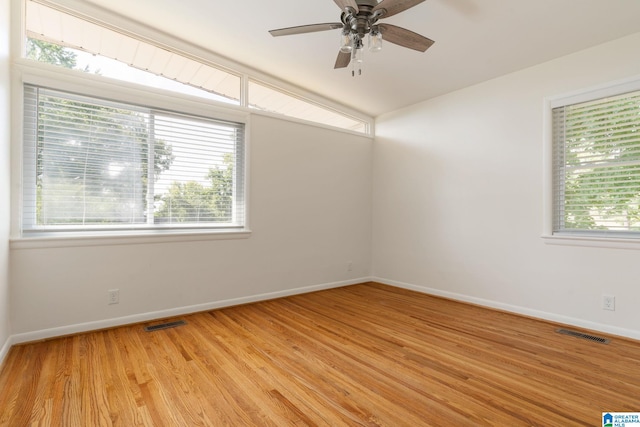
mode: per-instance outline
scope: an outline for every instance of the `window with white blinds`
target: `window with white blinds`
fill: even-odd
[[[617,95],[553,108],[553,228],[554,234],[570,234],[600,236],[615,236],[640,238],[640,90]]]
[[[27,85],[24,89],[24,120],[23,233],[160,229],[219,228],[243,228],[245,223],[244,176],[244,124],[188,115],[116,102]]]

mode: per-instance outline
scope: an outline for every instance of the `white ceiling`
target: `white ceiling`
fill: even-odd
[[[362,77],[352,78],[349,69],[333,70],[338,50],[339,30],[274,38],[267,31],[271,29],[326,22],[339,22],[340,10],[332,0],[181,0],[87,0],[92,3],[208,49],[216,53],[373,116],[399,108],[640,31],[640,0],[428,0],[400,14],[387,18],[384,22],[404,27],[437,41],[434,46],[422,53],[385,43],[382,52],[375,54],[367,53]]]

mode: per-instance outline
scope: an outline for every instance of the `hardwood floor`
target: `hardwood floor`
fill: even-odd
[[[364,284],[181,317],[188,325],[149,333],[138,325],[13,347],[0,374],[0,426],[54,425],[67,426],[200,426],[352,426],[472,426],[482,425],[601,426],[602,411],[640,411],[640,343],[615,337],[607,345],[555,334],[556,325],[376,284]]]

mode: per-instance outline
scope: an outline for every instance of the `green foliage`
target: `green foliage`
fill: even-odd
[[[203,185],[194,181],[190,181],[186,183],[173,182],[169,189],[168,193],[161,197],[161,203],[154,216],[157,222],[173,223],[194,222],[231,222],[232,218],[233,188],[233,160],[231,154],[226,154],[224,160],[224,165],[219,167],[211,168],[206,178],[209,180],[210,185]]]
[[[38,112],[39,128],[37,144],[36,173],[37,197],[37,224],[94,224],[114,222],[144,222],[147,209],[147,200],[149,132],[146,115],[132,111],[69,100],[55,96],[40,96]],[[156,140],[152,180],[156,179],[165,170],[169,169],[173,160],[172,147],[160,140]]]
[[[640,231],[640,97],[624,97],[620,100],[598,105],[575,108],[567,107],[566,119],[565,162],[567,167],[565,178],[565,229],[571,229]]]
[[[76,54],[62,46],[36,39],[28,38],[26,48],[26,57],[30,59],[72,69],[76,67]]]

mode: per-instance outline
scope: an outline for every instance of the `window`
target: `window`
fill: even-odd
[[[26,85],[24,89],[24,118],[23,235],[51,232],[184,229],[242,229],[245,224],[244,176],[244,124],[218,120],[122,103],[34,86]]]
[[[216,64],[214,55],[202,50],[197,54],[158,42],[153,38],[160,35],[152,31],[144,36],[124,29],[122,25],[114,26],[77,11],[45,1],[25,0],[25,33],[26,45],[25,58],[115,79],[200,97],[224,103],[299,119],[363,134],[372,134],[372,119],[356,112],[348,113],[346,108],[326,101],[314,102],[314,95],[304,96],[290,93],[280,87],[260,83],[239,71],[242,66],[232,69]],[[242,96],[242,88],[247,88],[246,96]]]
[[[364,121],[307,101],[293,95],[288,94],[280,90],[250,79],[248,87],[249,101],[249,107],[264,111],[280,114],[291,117],[339,127],[345,129],[363,133],[367,132],[368,124]]]
[[[239,105],[241,80],[240,76],[200,59],[196,59],[134,36],[122,31],[102,26],[75,15],[32,1],[26,1],[26,13],[27,57],[33,59],[69,68],[74,68],[118,79],[213,99]]]
[[[640,238],[640,91],[635,89],[624,93],[606,94],[569,103],[560,103],[552,109],[553,155],[553,233],[563,235]]]

